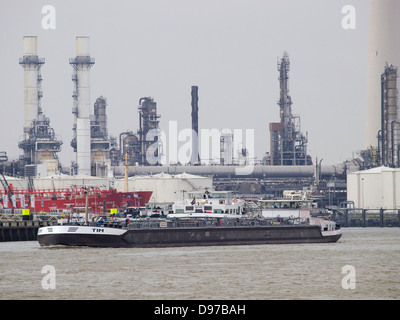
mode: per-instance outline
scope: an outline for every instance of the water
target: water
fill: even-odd
[[[166,248],[122,248],[118,249],[100,248],[63,247],[41,248],[36,241],[0,243],[0,299],[189,299],[364,299],[400,299],[400,228],[344,228],[342,237],[338,243],[330,244],[265,245],[243,246]],[[348,275],[341,272],[344,265],[353,265],[355,272],[355,289],[343,289],[341,280]],[[40,272],[45,265],[53,266],[55,271],[55,289],[43,289],[42,280],[47,274]]]

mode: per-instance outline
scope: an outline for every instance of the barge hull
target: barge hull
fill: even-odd
[[[128,246],[133,247],[166,247],[189,246],[209,246],[232,245],[272,244],[318,243],[329,242],[337,242],[342,235],[322,236],[319,226],[271,226],[267,227],[246,227],[226,228],[222,227],[214,228],[195,228],[167,229],[163,230],[159,229],[153,230],[129,230],[122,236]]]
[[[121,234],[107,234],[107,227],[105,233],[73,233],[69,234],[68,232],[58,233],[56,229],[53,233],[41,232],[38,235],[38,241],[41,246],[61,245],[76,246],[109,247],[168,247],[201,246],[240,245],[265,244],[285,244],[308,243],[320,243],[337,242],[341,236],[341,233],[335,234],[328,236],[323,236],[319,226],[263,226],[241,227],[217,227],[195,228],[170,228],[123,230],[119,229]],[[92,228],[90,227],[79,227],[82,228]],[[102,230],[98,228],[95,230]]]
[[[51,235],[38,235],[37,240],[41,246],[77,246],[100,247],[112,247],[116,248],[121,247],[126,247],[123,242],[120,236],[112,235],[87,235],[79,234],[81,235],[71,234],[53,234]]]

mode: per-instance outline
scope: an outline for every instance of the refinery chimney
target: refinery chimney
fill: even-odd
[[[20,62],[24,69],[24,130],[25,134],[29,131],[34,120],[37,120],[39,113],[39,106],[41,94],[39,87],[41,78],[40,75],[40,69],[44,63],[44,58],[38,58],[37,51],[37,36],[26,36],[23,38],[24,42],[24,55]]]
[[[41,99],[43,95],[41,86],[42,78],[40,71],[45,62],[45,58],[39,58],[37,54],[37,36],[24,36],[24,56],[18,61],[24,70],[24,126],[23,130],[24,134],[22,140],[17,144],[23,151],[23,156],[19,159],[24,161],[26,165],[35,165],[29,169],[24,168],[30,172],[29,175],[36,175],[35,171],[30,170],[38,164],[45,164],[48,173],[54,173],[58,171],[59,167],[57,152],[61,151],[62,142],[55,134],[54,130],[50,126],[50,120],[43,114],[41,106]]]
[[[78,174],[87,175],[91,175],[91,146],[90,123],[90,68],[94,65],[94,60],[90,56],[90,41],[89,37],[76,37],[76,58],[70,59],[70,63],[74,69],[74,73],[72,78],[75,83],[75,93],[77,101],[76,116],[76,143]]]
[[[381,74],[384,72],[386,63],[395,66],[400,66],[400,0],[370,0],[369,42],[368,53],[367,88],[365,142],[366,148],[379,146],[377,138],[378,132],[381,128]]]

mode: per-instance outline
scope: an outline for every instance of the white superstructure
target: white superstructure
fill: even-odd
[[[172,207],[173,213],[169,213],[167,217],[170,218],[184,218],[188,217],[195,218],[207,218],[211,217],[220,218],[240,218],[246,213],[244,209],[245,205],[245,201],[240,199],[233,198],[232,193],[228,191],[210,191],[207,190],[203,191],[195,191],[187,192],[183,199],[175,202]]]

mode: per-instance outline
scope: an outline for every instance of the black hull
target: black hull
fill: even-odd
[[[168,247],[201,246],[242,245],[271,244],[326,243],[337,242],[342,234],[336,234],[328,236],[323,236],[319,226],[309,226],[274,226],[240,227],[221,227],[199,228],[174,228],[142,229],[128,230],[121,235],[91,234],[54,234],[38,235],[38,241],[40,245],[45,246],[57,245],[80,246],[105,247]]]
[[[56,245],[65,246],[78,246],[101,247],[126,247],[123,242],[121,236],[113,235],[103,235],[95,234],[91,235],[73,234],[50,234],[48,235],[38,235],[37,240],[41,246],[58,246]]]

